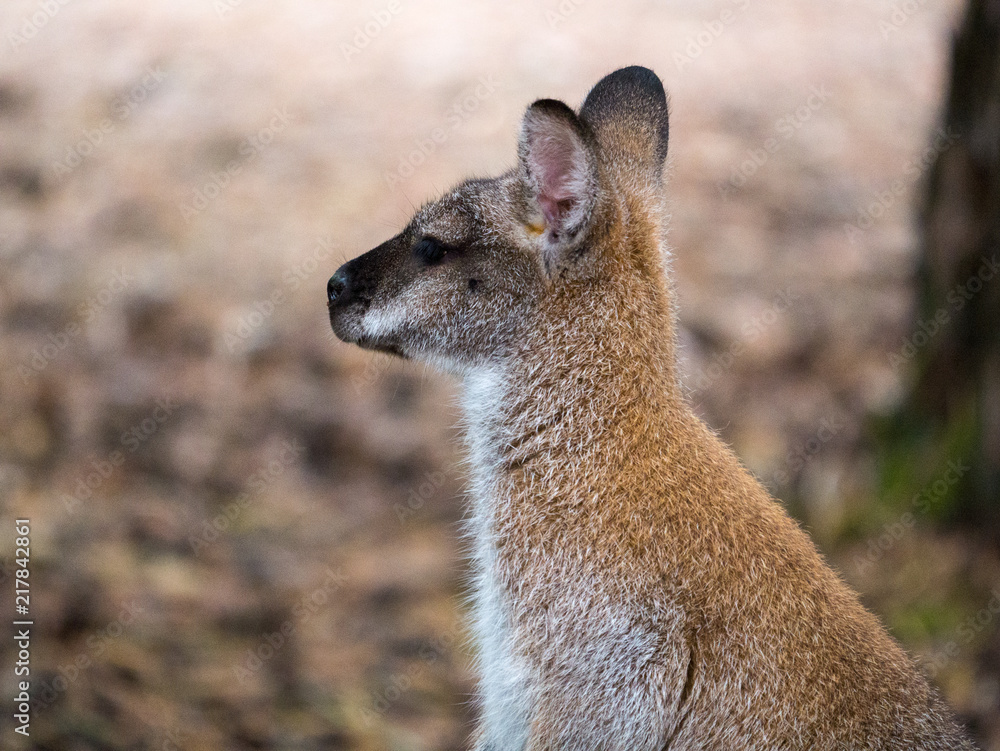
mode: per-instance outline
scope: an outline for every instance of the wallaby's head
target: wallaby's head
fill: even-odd
[[[341,267],[328,282],[328,307],[333,330],[341,339],[368,348],[434,362],[459,373],[506,358],[528,346],[537,333],[559,327],[597,325],[639,301],[648,314],[670,317],[663,272],[661,173],[668,143],[667,104],[662,84],[651,70],[631,66],[606,76],[592,89],[578,114],[561,101],[542,99],[528,107],[520,129],[517,167],[497,178],[468,180],[419,210],[401,233]]]

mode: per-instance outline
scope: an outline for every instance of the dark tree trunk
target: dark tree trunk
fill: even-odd
[[[914,329],[913,384],[906,401],[892,421],[896,474],[919,478],[924,488],[939,479],[949,460],[961,461],[970,469],[949,475],[947,498],[935,499],[942,518],[988,530],[1000,541],[1000,0],[971,0],[954,42],[951,75],[945,114],[945,139],[938,138],[937,155],[929,171],[920,224],[923,243],[919,282],[919,318]]]

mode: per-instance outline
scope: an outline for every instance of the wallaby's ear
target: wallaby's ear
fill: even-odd
[[[637,169],[659,180],[667,153],[669,126],[667,99],[662,83],[653,71],[638,65],[617,70],[600,80],[589,93],[581,109],[580,118],[591,127],[595,135],[602,161],[617,172],[634,174]]]
[[[564,102],[544,98],[533,103],[524,114],[519,144],[520,169],[528,200],[536,216],[527,218],[543,235],[546,268],[550,266],[562,250],[574,244],[586,230],[597,199],[598,183],[596,163],[591,134],[573,111]]]

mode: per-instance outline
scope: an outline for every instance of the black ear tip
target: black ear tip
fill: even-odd
[[[643,121],[652,124],[655,134],[653,148],[657,164],[661,164],[666,155],[669,132],[669,113],[665,89],[658,76],[651,69],[641,66],[629,66],[615,71],[601,79],[591,90],[582,105],[580,115],[582,120],[599,133],[609,122],[630,122]]]
[[[527,138],[531,138],[533,133],[541,131],[551,131],[552,127],[567,127],[581,138],[587,139],[588,135],[587,129],[575,111],[562,101],[553,99],[540,99],[531,104],[525,112],[523,123],[523,132]]]
[[[646,67],[637,65],[620,68],[612,73],[607,77],[614,77],[629,78],[655,87],[658,84],[662,89],[662,83],[654,71]]]
[[[648,68],[636,65],[622,68],[615,71],[602,78],[594,87],[591,93],[608,91],[629,92],[643,95],[656,101],[662,102],[666,107],[666,94],[662,82],[655,72]]]
[[[573,109],[563,102],[559,100],[551,99],[539,99],[532,103],[527,110],[527,114],[531,114],[554,117],[563,117],[575,121],[577,116]]]

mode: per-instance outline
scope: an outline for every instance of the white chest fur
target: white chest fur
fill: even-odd
[[[472,539],[473,565],[473,616],[480,674],[480,697],[484,738],[488,739],[490,751],[520,751],[526,743],[530,719],[530,676],[527,666],[519,657],[510,623],[510,614],[498,577],[493,521],[496,508],[508,501],[500,497],[494,474],[497,449],[489,426],[504,393],[498,373],[481,371],[466,377],[466,408],[471,476],[472,511],[469,532]]]

